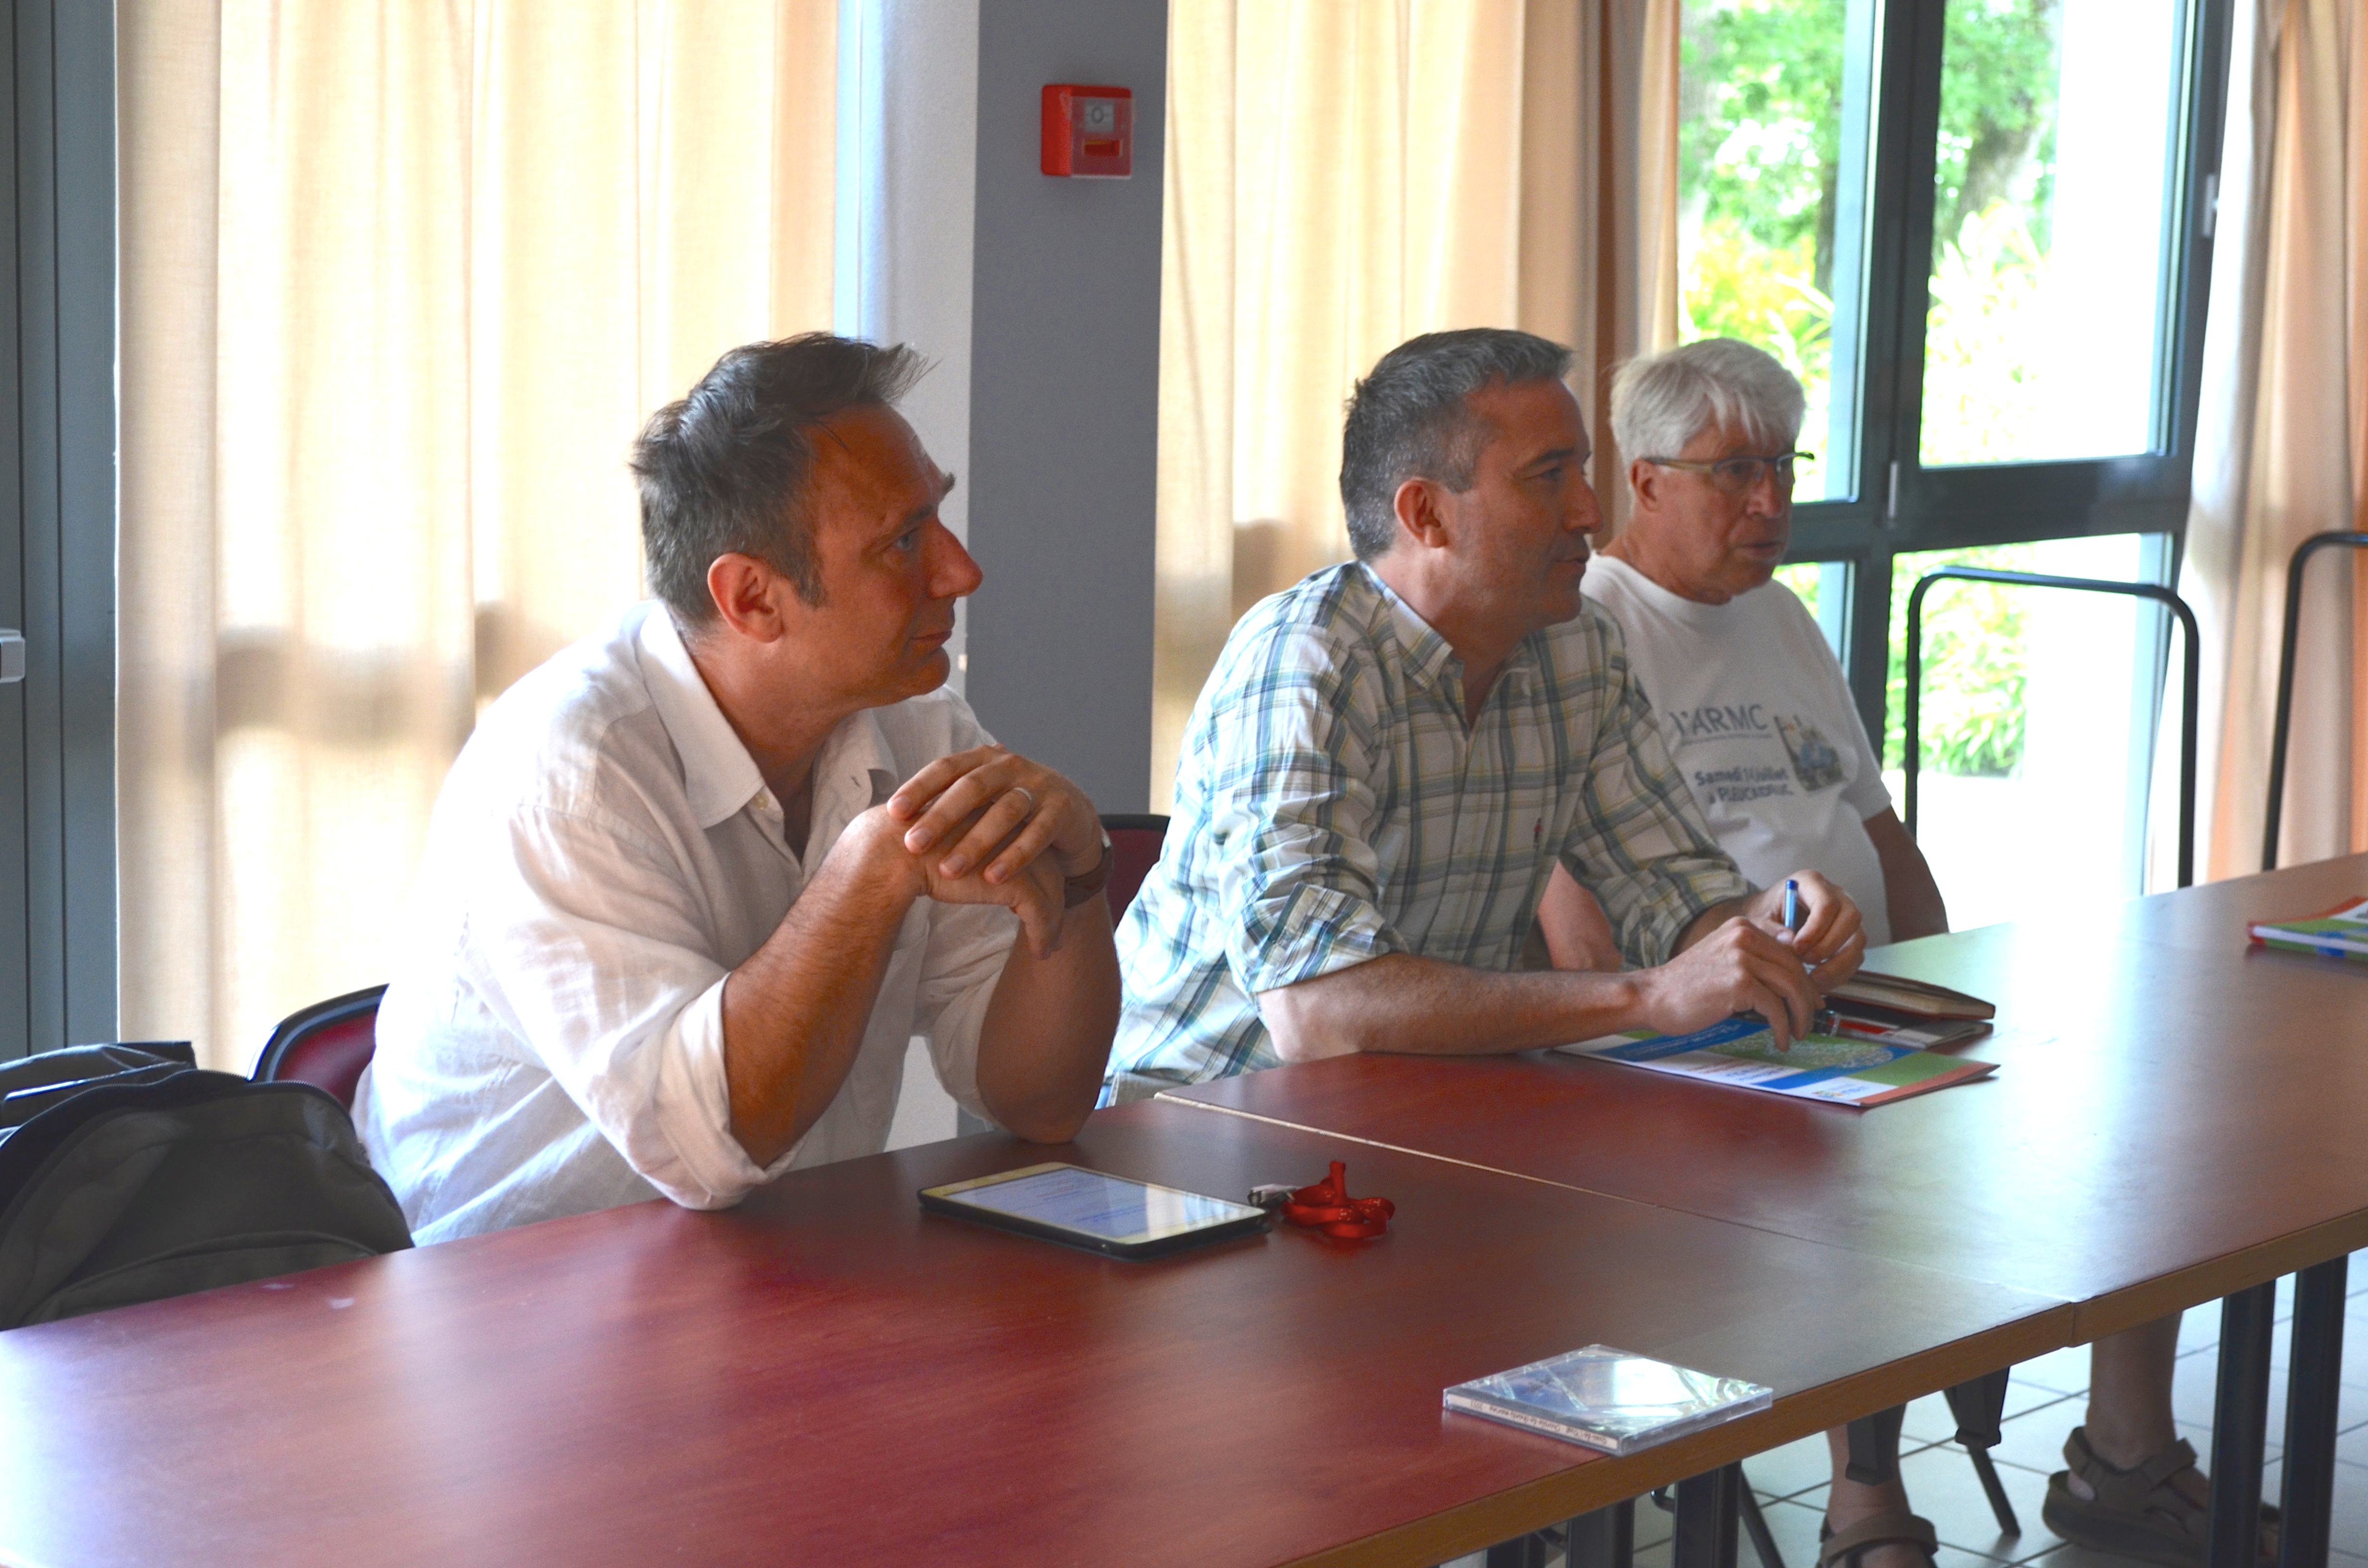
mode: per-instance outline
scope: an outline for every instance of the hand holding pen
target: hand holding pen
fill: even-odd
[[[1783,924],[1787,933],[1793,933],[1797,940],[1806,911],[1800,899],[1797,878],[1787,878],[1784,890]],[[1812,1017],[1811,1033],[1830,1033],[1834,1026],[1835,1016],[1830,1008],[1820,1007]]]
[[[1752,914],[1782,924],[1793,947],[1809,969],[1811,984],[1822,994],[1856,973],[1865,950],[1861,914],[1845,892],[1819,873],[1806,869],[1794,872],[1781,888],[1772,888],[1757,897]]]

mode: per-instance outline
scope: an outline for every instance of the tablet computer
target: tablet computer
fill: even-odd
[[[1267,1230],[1269,1218],[1264,1210],[1244,1204],[1059,1163],[1048,1163],[919,1190],[922,1208],[1123,1258],[1143,1258]]]

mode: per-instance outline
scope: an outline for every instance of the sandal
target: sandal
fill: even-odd
[[[2131,1470],[2119,1469],[2100,1459],[2088,1445],[2083,1427],[2073,1428],[2063,1449],[2069,1470],[2052,1474],[2041,1514],[2048,1528],[2068,1541],[2094,1551],[2136,1558],[2169,1568],[2203,1568],[2209,1550],[2208,1510],[2170,1483],[2175,1476],[2196,1466],[2198,1455],[2183,1437]],[[2277,1509],[2265,1504],[2262,1508],[2264,1561],[2273,1559]],[[2093,1495],[2082,1498],[2069,1484],[2076,1474]]]
[[[1868,1517],[1836,1533],[1829,1525],[1821,1525],[1819,1568],[1855,1568],[1861,1554],[1875,1546],[1898,1543],[1921,1551],[1928,1563],[1936,1562],[1938,1541],[1934,1526],[1924,1517],[1906,1513],[1880,1513]]]

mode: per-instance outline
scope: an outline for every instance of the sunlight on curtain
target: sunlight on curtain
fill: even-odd
[[[2229,114],[2192,511],[2180,588],[2202,621],[2206,650],[2199,788],[2200,879],[2222,878],[2259,869],[2287,563],[2295,546],[2314,532],[2368,527],[2368,27],[2344,0],[2266,0],[2241,8],[2233,47]],[[2340,551],[2321,554],[2309,570],[2279,863],[2313,860],[2368,846],[2368,567]]]
[[[1167,150],[1152,809],[1166,810],[1184,721],[1235,618],[1258,598],[1349,555],[1337,482],[1342,408],[1356,379],[1389,348],[1417,333],[1466,325],[1520,325],[1575,346],[1581,360],[1574,376],[1600,454],[1610,446],[1598,396],[1617,361],[1676,339],[1677,0],[1171,0]],[[1598,485],[1607,502],[1624,502],[1624,483]],[[1618,459],[1599,456],[1595,474],[1620,476]]]
[[[832,0],[302,1],[228,7],[211,0],[126,0],[119,6],[123,369],[119,616],[121,1027],[126,1038],[195,1038],[210,1065],[245,1070],[274,1020],[303,1004],[385,979],[433,797],[477,710],[513,679],[642,595],[636,511],[623,458],[641,420],[733,344],[829,324],[836,6]]]

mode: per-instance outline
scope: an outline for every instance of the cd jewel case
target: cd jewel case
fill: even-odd
[[[1549,1358],[1445,1389],[1445,1407],[1564,1438],[1614,1455],[1624,1455],[1768,1406],[1773,1391],[1741,1379],[1712,1375],[1600,1345],[1592,1345]]]

